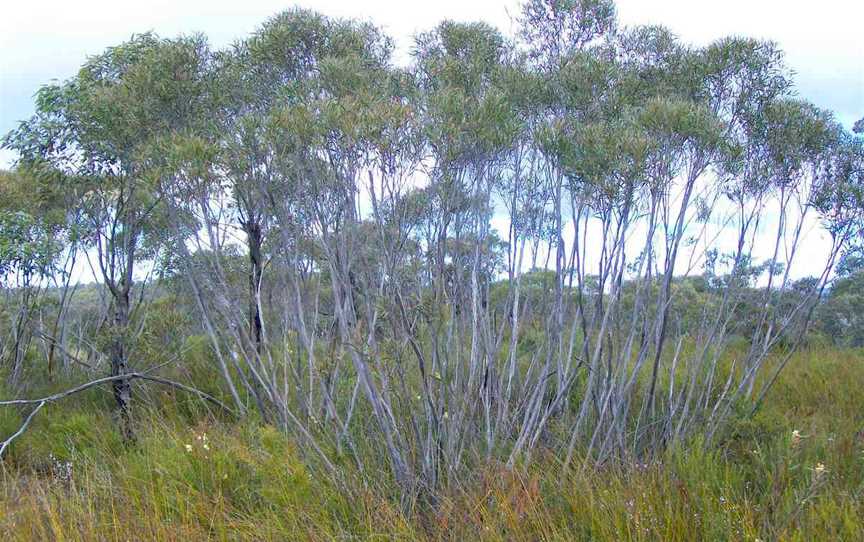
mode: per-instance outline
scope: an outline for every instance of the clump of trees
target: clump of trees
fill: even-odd
[[[374,24],[332,19],[300,8],[282,12],[227,50],[212,50],[202,35],[167,39],[144,33],[87,61],[73,79],[39,90],[36,115],[3,139],[20,157],[15,170],[2,178],[4,191],[46,187],[39,206],[4,196],[1,268],[6,284],[4,358],[14,390],[33,334],[63,349],[63,366],[86,350],[88,371],[109,377],[125,435],[134,436],[132,383],[160,365],[142,355],[141,337],[166,308],[152,302],[171,289],[178,306],[195,315],[180,335],[205,337],[230,411],[256,416],[291,433],[331,471],[343,457],[365,469],[359,448],[378,447],[405,494],[431,493],[483,459],[524,465],[538,449],[551,450],[568,466],[577,456],[599,464],[650,457],[700,431],[709,445],[722,431],[731,411],[742,405],[754,410],[808,332],[820,299],[836,299],[861,276],[845,273],[832,289],[836,264],[861,238],[864,221],[864,144],[825,111],[795,97],[790,75],[775,44],[731,37],[700,48],[688,46],[663,27],[619,28],[611,0],[527,0],[513,38],[484,23],[444,22],[417,37],[409,67],[394,64],[392,41]],[[83,257],[99,279],[103,310],[97,321],[73,330],[71,269]],[[818,275],[796,281],[795,263],[813,259],[805,233],[817,227],[826,239]],[[33,303],[52,284],[54,328],[32,324]],[[857,309],[838,307],[828,329],[848,326]]]

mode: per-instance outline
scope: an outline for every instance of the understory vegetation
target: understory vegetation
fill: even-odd
[[[777,44],[738,36],[692,47],[662,27],[620,27],[612,0],[526,0],[509,36],[485,23],[444,22],[416,36],[409,63],[396,64],[392,41],[377,25],[294,8],[272,16],[250,35],[224,49],[213,49],[203,34],[166,38],[144,33],[86,60],[73,78],[43,86],[35,96],[36,113],[1,140],[17,159],[0,177],[0,457],[3,471],[3,529],[22,539],[322,539],[345,538],[465,539],[861,539],[864,235],[864,120],[849,131],[830,112],[799,98]]]
[[[736,418],[716,445],[706,447],[700,436],[644,464],[617,465],[599,469],[581,463],[564,473],[560,458],[546,450],[526,469],[509,469],[503,464],[481,461],[471,475],[430,503],[417,504],[406,513],[396,485],[385,476],[363,477],[348,463],[337,481],[323,474],[319,465],[305,461],[291,438],[275,428],[252,421],[234,422],[178,395],[159,393],[150,398],[135,444],[124,444],[120,430],[110,419],[111,394],[97,388],[62,406],[49,407],[11,452],[3,467],[0,522],[8,540],[331,540],[335,539],[460,540],[858,540],[864,537],[864,400],[859,388],[864,379],[864,353],[814,345],[797,354],[755,417]],[[369,468],[386,468],[373,448],[362,453]],[[1,420],[4,432],[14,430],[20,420],[8,415]]]

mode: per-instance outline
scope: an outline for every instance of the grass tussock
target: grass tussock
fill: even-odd
[[[560,458],[550,453],[537,458],[528,469],[509,470],[498,464],[485,464],[472,478],[443,492],[432,502],[401,502],[385,475],[375,476],[376,461],[370,457],[365,473],[345,465],[343,478],[335,481],[304,456],[296,443],[275,429],[252,422],[232,423],[166,405],[139,415],[140,432],[135,444],[124,444],[97,393],[60,407],[47,407],[4,459],[0,497],[0,529],[8,540],[312,540],[355,539],[392,540],[864,540],[864,374],[864,356],[861,352],[814,349],[797,354],[755,417],[739,416],[720,441],[705,447],[698,438],[653,462],[623,467],[615,464],[599,470],[577,464],[564,473]],[[8,408],[0,422],[5,435],[20,419]]]

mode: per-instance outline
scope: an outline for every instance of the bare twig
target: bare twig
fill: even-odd
[[[105,377],[88,382],[67,390],[46,397],[35,399],[16,399],[4,401],[0,401],[0,406],[22,405],[54,402],[74,394],[81,392],[98,385],[123,379],[130,380],[139,379],[158,383],[186,391],[197,395],[201,398],[218,406],[224,410],[234,415],[236,414],[232,409],[219,400],[207,393],[171,380],[159,377],[151,376],[143,373],[133,372],[121,375]]]
[[[0,457],[1,459],[6,449],[11,443],[11,442],[24,433],[35,416],[45,405],[47,401],[42,401],[34,408],[17,431],[12,435],[1,443],[0,444]]]

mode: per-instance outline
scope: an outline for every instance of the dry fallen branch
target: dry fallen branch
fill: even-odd
[[[139,379],[159,383],[198,395],[201,398],[218,406],[231,414],[236,414],[233,410],[222,402],[214,397],[204,392],[177,382],[167,379],[148,375],[144,373],[133,372],[121,375],[105,377],[91,381],[65,391],[42,398],[34,399],[16,399],[4,401],[0,401],[0,406],[5,406],[35,404],[46,402],[53,402],[88,389],[101,384],[125,379],[130,380]]]
[[[0,447],[0,458],[2,456],[9,444],[26,430],[36,413],[47,403],[51,403],[99,385],[123,379],[130,380],[138,379],[168,386],[191,393],[219,407],[232,415],[236,416],[235,411],[213,396],[195,388],[165,378],[154,376],[144,373],[135,372],[122,375],[105,377],[91,381],[61,392],[38,399],[17,399],[0,401],[0,406],[26,405],[37,404],[36,408],[31,412],[17,432],[4,441]]]

